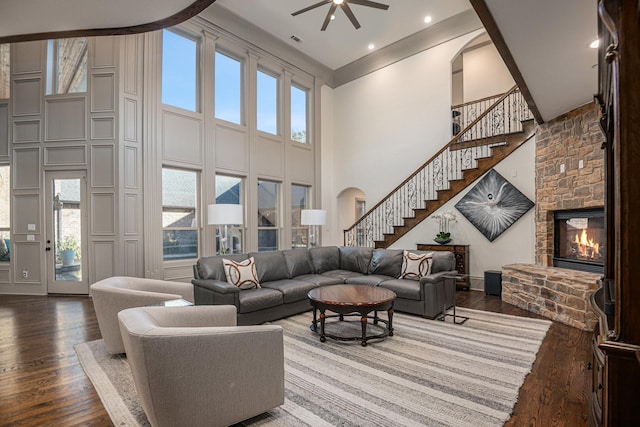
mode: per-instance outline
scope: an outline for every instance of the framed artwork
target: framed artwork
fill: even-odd
[[[533,207],[534,203],[502,176],[492,169],[455,205],[456,209],[476,227],[489,241],[493,241],[522,216]]]

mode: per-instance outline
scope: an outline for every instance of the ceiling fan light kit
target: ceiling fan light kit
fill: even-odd
[[[358,30],[361,26],[350,7],[349,4],[364,6],[388,11],[389,5],[367,0],[324,0],[292,13],[293,17],[322,6],[326,4],[330,4],[330,8],[328,12],[321,28],[321,31],[325,31],[329,23],[333,19],[336,8],[340,7],[353,25]]]

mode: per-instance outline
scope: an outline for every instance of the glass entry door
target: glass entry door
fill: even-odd
[[[47,222],[46,240],[48,293],[53,294],[59,293],[68,294],[88,294],[89,289],[86,266],[86,176],[83,171],[76,172],[46,172],[46,202]]]

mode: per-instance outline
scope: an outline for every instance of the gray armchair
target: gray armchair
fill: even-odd
[[[124,347],[121,337],[117,315],[119,311],[127,308],[151,305],[174,299],[183,299],[190,302],[194,302],[193,287],[190,283],[175,282],[144,278],[116,276],[104,279],[91,285],[91,292],[99,328],[107,351],[112,354],[124,353]]]
[[[284,403],[284,356],[282,327],[275,325],[236,326],[236,311],[235,306],[216,306],[164,307],[143,307],[127,309],[118,314],[123,341],[137,391],[143,408],[153,427],[170,426],[227,426],[258,415]]]

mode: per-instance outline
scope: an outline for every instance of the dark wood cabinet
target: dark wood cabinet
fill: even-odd
[[[607,249],[602,287],[592,297],[591,304],[599,319],[599,326],[594,334],[593,355],[593,382],[589,413],[589,425],[610,427],[638,425],[638,397],[640,393],[640,291],[637,262],[640,257],[640,222],[637,216],[640,211],[640,126],[640,82],[637,75],[640,65],[640,0],[600,0],[598,4],[599,13],[598,36],[600,41],[598,71],[598,93],[596,97],[602,112],[600,123],[605,135],[605,211],[607,234]]]
[[[456,282],[456,288],[458,289],[469,290],[470,286],[470,281],[469,276],[470,272],[469,261],[469,245],[452,245],[446,244],[442,245],[438,244],[423,244],[420,243],[416,245],[418,250],[431,251],[448,251],[453,252],[456,260],[456,269],[460,275],[464,275]]]

